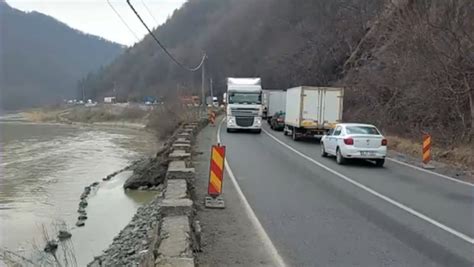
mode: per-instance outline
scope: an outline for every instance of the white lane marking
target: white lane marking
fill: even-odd
[[[233,184],[236,189],[238,194],[244,205],[244,207],[249,218],[256,229],[259,236],[266,247],[269,253],[273,259],[276,266],[285,267],[286,265],[263,227],[254,212],[243,193],[231,168],[226,158],[225,161],[225,168]],[[218,127],[217,136],[217,142],[221,143],[220,135],[223,122],[224,122],[225,118],[221,122]]]
[[[442,174],[438,173],[425,169],[421,168],[417,166],[406,163],[393,158],[389,158],[387,157],[388,160],[392,161],[405,166],[410,167],[414,169],[428,173],[454,182],[474,187],[474,184],[447,176]]]
[[[407,206],[370,188],[328,167],[304,154],[283,142],[271,134],[267,131],[263,129],[263,132],[280,144],[302,157],[319,166],[327,171],[332,173],[337,176],[358,187],[379,198],[386,201],[395,206],[435,226],[465,241],[469,243],[474,245],[474,238],[462,233],[447,226],[430,217]]]

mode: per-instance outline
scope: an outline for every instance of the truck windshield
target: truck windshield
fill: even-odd
[[[261,93],[243,93],[233,92],[229,94],[229,104],[261,104]]]

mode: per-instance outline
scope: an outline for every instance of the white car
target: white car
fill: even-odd
[[[350,158],[374,160],[377,166],[383,167],[387,151],[387,140],[374,125],[366,124],[342,123],[336,125],[334,129],[329,132],[328,135],[324,135],[321,140],[321,156],[325,157],[329,155],[335,155],[338,164],[344,164],[346,160]]]

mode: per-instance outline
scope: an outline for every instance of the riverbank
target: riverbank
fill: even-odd
[[[98,104],[92,107],[82,106],[47,107],[27,110],[18,113],[18,115],[26,121],[38,123],[54,123],[78,125],[89,126],[114,127],[119,127],[137,129],[146,129],[154,132],[159,139],[165,139],[170,136],[179,124],[188,121],[196,120],[198,114],[196,110],[174,104],[148,105],[133,103],[118,103],[116,104]]]
[[[20,262],[28,267],[30,262],[51,262],[55,257],[48,254],[55,246],[57,251],[68,250],[71,257],[66,259],[57,255],[59,260],[69,260],[83,266],[92,259],[91,255],[97,255],[97,247],[101,250],[105,249],[104,242],[111,243],[113,239],[108,240],[110,232],[116,235],[124,226],[124,219],[128,222],[133,217],[125,218],[130,215],[122,209],[127,208],[128,203],[119,201],[122,197],[129,198],[139,198],[141,206],[143,197],[149,201],[150,194],[154,195],[160,195],[163,189],[165,176],[169,161],[168,155],[172,146],[173,136],[168,133],[176,130],[178,126],[187,120],[191,120],[197,116],[193,111],[176,111],[164,108],[158,112],[150,112],[148,119],[147,133],[140,131],[133,131],[137,136],[134,140],[145,141],[142,135],[149,135],[152,131],[155,139],[159,138],[157,142],[161,142],[166,149],[158,149],[148,143],[147,147],[154,150],[154,156],[140,161],[116,161],[112,164],[105,162],[106,156],[101,159],[94,159],[94,164],[108,171],[98,175],[90,172],[91,165],[71,163],[75,167],[80,168],[88,178],[79,180],[73,179],[77,175],[67,175],[77,184],[72,187],[64,188],[64,196],[68,197],[75,207],[70,209],[69,205],[57,204],[50,204],[56,209],[64,210],[68,215],[59,217],[57,221],[61,221],[61,229],[52,226],[49,230],[50,218],[58,218],[56,215],[26,220],[48,227],[47,234],[43,231],[34,231],[40,235],[34,242],[36,250],[33,256],[25,252],[18,253],[15,247],[0,250],[0,262]],[[8,128],[2,127],[2,131],[13,126],[23,128],[27,127],[42,128],[63,132],[68,129],[65,133],[71,136],[71,141],[82,141],[83,138],[78,139],[71,133],[94,132],[89,138],[83,137],[91,144],[90,149],[82,144],[81,149],[102,151],[107,152],[104,148],[112,147],[110,144],[97,145],[95,139],[98,138],[105,142],[116,140],[121,144],[124,140],[120,135],[114,134],[110,137],[98,135],[96,132],[108,131],[112,132],[125,131],[114,127],[118,122],[70,123],[63,123],[57,120],[42,120],[34,122],[19,119],[15,122],[7,122]],[[52,136],[51,147],[51,158],[56,163],[61,162],[65,157],[54,160],[53,159],[61,150],[69,150],[69,141],[54,141],[54,137],[43,130],[22,130],[18,132],[33,133],[45,133],[48,141]],[[70,239],[63,242],[57,239],[59,231],[71,233]],[[71,148],[70,155],[78,159],[84,158],[74,156],[76,152],[83,151],[76,148]],[[113,227],[104,221],[104,214],[108,219],[115,218]],[[18,170],[30,170],[34,172],[34,165],[27,168],[14,168]],[[54,164],[47,167],[47,171],[57,171]],[[34,137],[30,140],[36,143],[35,147],[42,143]],[[149,220],[145,207],[145,212],[139,218],[146,216],[145,220]],[[134,179],[143,183],[130,183]],[[44,196],[51,199],[52,192]],[[88,152],[84,159],[91,158]],[[58,176],[66,173],[58,171]],[[95,127],[82,127],[90,124]],[[62,181],[59,177],[53,181]],[[103,207],[107,207],[107,211],[103,211]],[[101,235],[97,231],[104,231]],[[117,218],[117,212],[121,217]],[[13,221],[11,227],[14,227]]]
[[[138,188],[144,189],[162,186],[163,191],[156,196],[154,200],[139,209],[131,221],[114,239],[111,245],[101,255],[97,257],[87,266],[194,266],[193,250],[199,250],[200,231],[199,223],[194,220],[195,214],[193,200],[193,192],[194,168],[192,168],[192,144],[196,135],[205,123],[205,119],[199,123],[189,123],[179,127],[160,150],[155,158],[137,165],[132,176],[125,182],[124,187],[131,190]]]
[[[0,147],[2,158],[0,165],[1,176],[0,183],[0,219],[2,226],[0,242],[0,255],[5,250],[33,260],[36,264],[22,266],[37,266],[50,261],[51,257],[42,255],[46,240],[57,239],[58,230],[65,230],[72,234],[71,239],[58,243],[58,253],[62,250],[63,245],[72,244],[73,250],[78,266],[85,266],[93,257],[108,246],[114,237],[132,218],[138,207],[151,200],[159,192],[155,191],[125,191],[122,186],[128,178],[133,175],[132,169],[116,172],[140,159],[154,156],[161,145],[155,134],[149,131],[108,127],[85,127],[76,125],[49,123],[9,122],[1,122]],[[84,214],[79,212],[78,206],[82,199],[88,202]],[[81,215],[87,216],[84,226],[75,226]],[[7,265],[1,261],[4,255],[0,256],[0,266]],[[84,194],[85,188],[89,188],[89,194]],[[7,253],[10,257],[14,254]],[[111,177],[106,181],[102,180]]]
[[[91,107],[79,106],[48,107],[26,110],[19,113],[26,121],[41,123],[53,123],[76,124],[87,124],[107,126],[134,128],[140,129],[146,127],[150,115],[154,110],[152,106],[113,104],[102,104]]]

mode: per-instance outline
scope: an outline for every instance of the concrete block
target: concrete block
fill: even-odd
[[[189,258],[185,257],[187,258],[158,258],[158,260],[156,262],[155,267],[194,267],[195,265],[194,260],[193,258]]]
[[[165,195],[165,199],[183,199],[187,197],[187,184],[186,180],[182,179],[176,179],[174,180],[168,180],[166,190],[164,194]]]
[[[217,209],[223,209],[225,208],[225,204],[224,200],[221,196],[214,198],[209,196],[205,198],[205,206],[206,208]]]
[[[193,168],[187,168],[186,165],[185,161],[174,161],[170,162],[166,176],[168,180],[175,179],[187,179],[185,180],[191,179],[195,177],[195,169]]]
[[[179,138],[177,138],[174,143],[179,144],[191,144],[191,141],[188,139],[181,137]]]
[[[188,144],[175,143],[171,146],[175,149],[183,150],[187,152],[190,152],[191,148],[191,146],[192,145]]]
[[[181,161],[177,160],[179,161],[171,161],[168,166],[168,171],[179,171],[183,169],[186,169],[186,165],[185,161]]]
[[[191,155],[191,154],[183,150],[173,150],[172,153],[169,154],[169,158],[173,160],[180,159],[186,159],[190,157]]]
[[[161,210],[162,208],[162,213],[166,216],[176,216],[187,215],[191,215],[193,210],[193,201],[188,198],[184,198],[182,199],[164,199],[160,202]]]
[[[158,249],[158,253],[159,257],[164,258],[181,258],[183,257],[188,258],[192,257],[191,236],[191,230],[189,220],[187,216],[168,216],[163,218],[161,230],[161,242]]]
[[[188,139],[192,137],[192,135],[190,133],[186,132],[182,132],[178,134],[177,137],[180,138],[186,138]]]

